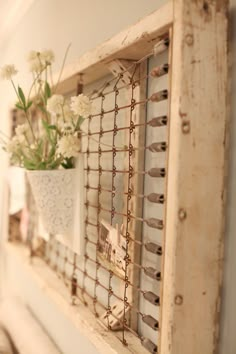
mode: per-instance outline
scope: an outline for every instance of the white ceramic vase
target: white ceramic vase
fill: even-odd
[[[80,199],[78,196],[80,187],[79,184],[81,183],[79,170],[75,168],[76,169],[45,170],[31,171],[27,171],[27,174],[32,191],[41,220],[46,231],[52,235],[60,234],[63,235],[74,235],[75,219],[78,215],[78,204]]]

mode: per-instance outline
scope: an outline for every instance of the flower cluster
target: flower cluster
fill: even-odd
[[[31,51],[28,56],[28,60],[30,71],[37,73],[38,73],[44,70],[45,68],[53,63],[55,59],[54,53],[50,50],[45,50],[41,52],[37,51]]]
[[[48,99],[47,104],[47,108],[48,112],[52,114],[53,115],[62,115],[63,111],[64,101],[64,97],[62,95],[58,95],[56,94],[54,95]]]
[[[2,69],[1,67],[0,75],[1,79],[11,80],[13,76],[17,74],[17,71],[14,65],[5,65]]]
[[[81,116],[85,118],[88,118],[91,112],[91,103],[88,97],[82,94],[78,96],[76,96],[71,98],[71,103],[70,107],[74,114]]]
[[[79,153],[81,148],[81,125],[86,118],[91,114],[91,103],[88,97],[83,94],[72,97],[69,99],[53,91],[58,85],[54,86],[44,79],[47,75],[48,66],[54,62],[54,53],[50,50],[46,50],[41,52],[31,51],[28,56],[28,61],[30,65],[30,70],[34,72],[34,79],[29,94],[25,95],[21,87],[16,85],[13,80],[13,76],[18,72],[13,65],[7,65],[1,69],[0,74],[3,79],[11,80],[13,86],[17,96],[17,100],[16,107],[23,112],[25,119],[25,123],[17,126],[15,130],[15,135],[4,145],[4,149],[9,153],[13,163],[31,170],[66,168],[74,168],[74,160]],[[38,119],[36,123],[32,116],[32,105],[38,112]],[[33,91],[37,93],[33,99],[30,98]]]
[[[48,99],[47,104],[47,110],[55,119],[58,128],[61,132],[61,136],[58,140],[57,149],[57,153],[67,158],[76,157],[80,150],[80,140],[78,136],[78,129],[81,124],[85,118],[89,117],[91,113],[91,103],[88,97],[82,94],[71,98],[70,102],[66,101],[64,97],[60,95],[55,94]]]
[[[75,136],[71,134],[64,134],[66,135],[62,136],[58,142],[57,151],[58,154],[63,156],[66,158],[76,157],[80,151],[80,140],[75,134]]]

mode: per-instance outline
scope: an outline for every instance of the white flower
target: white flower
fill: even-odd
[[[49,112],[53,115],[57,115],[57,114],[61,115],[62,113],[62,108],[64,104],[64,97],[61,95],[57,95],[55,94],[48,99],[47,104],[47,108],[48,112]]]
[[[39,58],[40,54],[41,53],[33,50],[31,51],[30,51],[27,57],[27,60],[29,63]]]
[[[30,69],[30,71],[38,73],[46,68],[46,66],[51,64],[54,61],[55,57],[53,51],[49,50],[45,50],[41,52],[32,50],[32,51],[29,52],[27,59],[29,63]]]
[[[16,75],[18,71],[16,69],[14,65],[6,65],[2,68],[1,69],[0,73],[1,79],[11,80],[12,78],[12,76]]]
[[[17,137],[19,144],[24,144],[26,142],[26,138],[24,134],[21,134],[17,136]]]
[[[29,52],[27,59],[28,63],[29,63],[30,71],[33,72],[39,73],[40,72],[44,69],[45,65],[42,62],[40,58],[40,52],[38,52],[33,50]]]
[[[29,129],[28,124],[20,124],[22,125],[18,125],[15,130],[15,132],[17,136],[26,134],[27,133]]]
[[[52,119],[53,117],[56,118],[52,120],[54,125],[55,124],[59,126],[57,127],[61,130],[63,130],[65,123],[73,124],[74,120],[74,115],[70,108],[70,106],[66,103],[65,102],[61,109],[61,112],[56,114],[52,114]]]
[[[71,110],[72,110],[74,114],[81,116],[84,118],[87,118],[91,113],[91,103],[88,97],[83,94],[80,94],[80,95],[72,97],[71,98]]]
[[[35,61],[30,62],[30,71],[32,72],[36,72],[37,74],[43,71],[45,67],[41,61],[38,58],[34,60]]]
[[[76,136],[70,135],[65,135],[58,141],[57,152],[60,156],[61,155],[66,158],[76,157],[80,151],[80,138],[79,140]]]
[[[11,154],[17,153],[18,150],[20,146],[20,143],[17,136],[14,136],[9,142],[6,147],[6,151],[10,153]]]
[[[70,108],[69,104],[65,104],[63,107],[63,117],[66,122],[68,122],[72,120],[74,115],[73,114],[73,113]]]
[[[52,64],[50,63],[54,62],[55,58],[55,56],[52,50],[44,50],[40,55],[41,58],[44,63],[45,61],[45,64]]]

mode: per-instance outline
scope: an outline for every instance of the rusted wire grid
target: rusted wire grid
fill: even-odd
[[[122,75],[123,74],[127,73],[136,68],[138,64],[140,64],[154,55],[155,56],[160,54],[168,49],[170,41],[169,36],[165,34],[161,40],[154,46],[154,49],[140,59],[133,62],[124,70],[122,70]],[[121,73],[118,73],[117,76],[114,76],[101,85],[98,89],[92,91],[89,95],[90,99],[94,99],[93,98],[94,95],[98,95],[102,92],[104,92],[105,88],[111,85],[112,82],[115,82],[120,75]]]
[[[135,239],[130,236],[129,240],[137,244],[142,247],[145,247],[147,250],[148,251],[154,254],[161,256],[162,254],[162,246],[156,243],[150,242],[152,241],[147,242],[143,242]],[[97,247],[97,242],[93,241],[87,236],[84,237],[87,238],[87,242]],[[120,235],[124,238],[126,237],[122,234]]]
[[[137,174],[144,175],[148,175],[152,177],[165,177],[166,172],[165,168],[153,168],[148,171],[135,171],[131,168],[133,167],[131,165],[129,170],[105,169],[101,168],[93,168],[89,167],[84,169],[85,171],[92,172],[107,173],[116,173],[132,175]]]
[[[98,169],[99,175],[101,175],[101,171],[102,173],[103,171],[100,166],[100,164]],[[116,109],[112,110],[115,112],[116,115],[118,112],[117,107],[116,105]],[[99,186],[98,191],[100,195],[101,192],[101,186]],[[100,129],[99,136],[100,138],[103,134],[103,132],[102,134]],[[111,213],[111,218],[113,214],[114,216],[114,210],[112,210]],[[112,172],[112,176],[116,175],[115,174],[114,171],[114,168]],[[99,156],[101,156],[101,149],[99,149]],[[90,170],[90,168],[87,168],[87,172],[91,171]],[[113,154],[115,153],[114,149],[112,150]],[[99,208],[98,209],[100,214],[101,209]],[[165,95],[167,96],[166,92],[165,90]],[[134,104],[132,108],[134,109]],[[104,111],[102,113],[104,116]],[[88,205],[85,206],[88,208]],[[89,134],[91,133],[90,131]],[[114,147],[114,142],[113,145]],[[109,274],[111,274],[110,272]],[[134,89],[134,86],[133,87]],[[111,131],[112,133],[112,130]],[[114,130],[113,131],[114,133]]]
[[[81,273],[85,273],[84,272],[81,268],[75,265],[76,261],[76,254],[74,254],[74,261],[72,262],[68,261],[68,263],[72,266],[76,266],[73,270],[72,277],[71,279],[66,273],[63,275],[64,283],[68,289],[71,284],[71,287],[75,288],[80,290],[81,294],[83,291],[83,287],[78,284],[77,280],[73,276],[75,274],[74,271],[77,270],[81,272]],[[119,318],[113,313],[110,314],[121,324],[124,325],[125,329],[127,330],[137,337],[141,340],[144,338],[127,325],[123,323],[125,322]],[[77,297],[79,301],[88,303],[84,296],[82,297],[79,296],[77,290],[76,292],[73,296],[73,301],[72,304],[76,306],[76,304],[74,300]],[[129,303],[129,306],[133,308],[133,310],[137,311],[142,318],[145,318],[146,315],[140,312],[139,309],[135,308],[131,305]],[[88,298],[94,302],[94,297],[91,295],[85,290],[84,293]],[[91,276],[87,273],[86,272],[85,277],[87,277],[92,281],[96,282],[96,279]],[[98,285],[108,292],[109,292],[109,289],[99,282]],[[123,301],[122,297],[117,296],[113,291],[112,296],[116,297],[118,300]],[[105,311],[107,311],[107,307],[105,306],[101,303],[99,303],[99,306]],[[48,262],[47,262],[50,267],[55,271],[55,267]],[[57,252],[52,249],[52,253]],[[58,277],[61,275],[57,273]],[[142,289],[139,290],[143,292],[144,293],[146,293],[141,290]],[[116,332],[116,336],[119,337],[117,334]]]
[[[122,131],[133,129],[143,126],[144,127],[148,125],[153,127],[153,128],[167,125],[167,116],[161,116],[152,118],[149,122],[134,124],[131,128],[130,126],[124,127],[118,127],[116,123],[113,129],[105,130],[91,133],[88,129],[88,134],[83,131],[83,137],[96,135],[103,136],[104,134],[113,133],[113,136],[117,134],[117,132]],[[82,152],[84,154],[97,154],[108,153],[112,152],[114,154],[121,152],[129,152],[129,148],[125,146],[121,147],[117,147],[113,144],[111,145],[103,143],[100,140],[100,145],[107,146],[111,149],[101,150],[101,148],[98,150],[90,150],[88,145],[87,150]],[[148,150],[152,152],[162,152],[166,151],[167,147],[167,143],[162,141],[163,142],[154,142],[148,146],[138,147],[133,147],[133,150],[137,151]],[[90,138],[96,142],[98,142],[98,140],[94,138]],[[115,114],[118,114],[118,111],[115,111]]]
[[[130,237],[130,234],[129,237],[129,241],[135,242],[139,244],[140,245],[146,245],[142,242],[134,239],[135,238]],[[97,225],[87,220],[86,223],[91,226],[96,227],[97,227]],[[126,236],[122,234],[120,235],[123,236],[125,239],[126,237]],[[157,254],[161,255],[158,253],[157,253]]]
[[[70,260],[67,254],[69,250],[67,246],[64,246],[65,250],[65,256],[61,255],[56,246],[61,245],[59,241],[55,240],[56,247],[51,246],[50,257],[49,261],[45,256],[45,261],[50,264],[52,269],[55,270],[55,263],[58,270],[59,270],[58,264],[60,259],[64,265],[64,266],[61,270],[56,273],[61,278],[68,280],[68,283],[65,282],[66,286],[70,285],[71,278],[68,277],[65,268],[65,263],[71,266],[73,270],[72,273],[72,278],[73,278],[77,270],[91,280],[95,282],[105,290],[109,292],[116,298],[121,301],[123,301],[123,298],[113,292],[111,288],[108,288],[104,285],[96,278],[94,278],[90,275],[78,265],[76,260],[77,256],[74,252],[73,257],[73,261]],[[98,268],[102,268],[116,277],[117,277],[124,282],[124,278],[116,273],[113,272],[97,260],[95,260],[88,256],[88,254],[85,254],[85,258],[93,263],[96,263]],[[135,288],[136,291],[138,291],[144,295],[144,294],[148,292],[136,286],[129,281],[129,285]],[[129,260],[127,261],[137,266],[141,269],[145,270],[146,268],[138,264],[133,263],[133,262]],[[53,261],[52,258],[53,254],[58,256]],[[96,245],[98,243],[87,240],[90,243]]]
[[[80,286],[79,286],[75,275],[77,270],[78,271],[83,274],[84,274],[85,278],[89,279],[105,290],[110,294],[110,297],[113,296],[118,300],[123,302],[123,298],[118,295],[111,289],[102,284],[98,279],[93,277],[76,264],[76,256],[74,253],[73,261],[70,261],[67,255],[68,249],[65,245],[65,256],[60,259],[65,262],[63,264],[67,263],[73,267],[72,278],[69,277],[65,271],[65,269],[61,270],[61,273],[57,273],[58,277],[63,276],[64,282],[67,287],[71,284],[72,289],[75,286],[82,291],[84,289]],[[144,314],[136,307],[130,303],[126,302],[126,304],[129,308],[133,310],[138,314],[144,319],[149,316]],[[55,258],[54,263],[58,263],[58,257],[60,257],[60,251],[58,255],[58,252],[57,246],[56,249],[51,248],[51,257],[53,253],[57,255],[57,258]],[[85,289],[85,294],[90,297],[93,301],[95,301],[94,296],[91,296]],[[112,311],[111,311],[110,315],[116,318],[119,322],[124,323],[114,315]],[[73,298],[77,296],[82,302],[84,300],[80,297],[76,294],[72,294]],[[148,293],[139,288],[136,289],[144,294]],[[89,260],[97,263],[98,262],[93,260],[86,255],[85,255]],[[53,264],[50,264],[53,271],[55,268]],[[129,282],[130,287],[134,285]],[[107,307],[103,306],[104,309],[108,310]],[[125,327],[130,330],[130,326]],[[56,245],[60,244],[57,240]],[[100,267],[100,262],[97,266]],[[99,305],[102,306],[102,304]]]
[[[152,152],[165,152],[167,148],[167,143],[165,142],[156,142],[147,146],[141,147],[133,147],[133,150],[136,151],[141,151],[148,150]],[[114,148],[110,149],[97,151],[95,150],[90,151],[90,150],[85,151],[84,154],[97,154],[112,153],[116,155],[118,153],[124,152],[128,152],[131,151],[127,148],[117,148],[114,145],[110,146]],[[128,129],[126,127],[122,129]],[[141,125],[142,124],[138,125],[141,126]]]
[[[114,210],[113,210],[111,212],[114,216]],[[96,209],[99,210],[99,214],[101,210],[100,208]],[[99,185],[98,189],[99,191],[101,187]],[[110,276],[111,274],[111,272],[109,272]],[[109,308],[108,306],[108,310],[109,312]],[[110,277],[109,279],[111,279],[111,276]],[[89,206],[87,205],[86,205],[87,207]],[[114,173],[113,176],[115,175]],[[86,241],[88,241],[87,239]],[[99,192],[99,194],[100,194],[100,193]],[[87,202],[87,204],[88,204],[88,203]],[[126,216],[126,215],[125,214],[125,216]],[[141,219],[140,218],[140,220],[141,220]],[[97,226],[97,225],[96,224],[96,226]],[[97,264],[97,263],[96,262],[96,264]]]
[[[136,85],[139,85],[142,81],[146,80],[151,77],[156,78],[158,78],[167,74],[168,74],[169,66],[170,65],[166,63],[154,68],[151,72],[134,81],[133,83]],[[89,98],[92,100],[92,101],[97,99],[101,96],[100,95],[102,91],[104,96],[111,94],[114,90],[114,87],[116,87],[116,89],[120,91],[130,86],[130,83],[117,87],[117,82],[116,82],[113,88],[109,90],[105,91],[106,88],[111,86],[109,85],[107,83],[99,93],[97,93],[97,96]],[[126,71],[121,71],[117,76],[119,81],[122,79],[125,72]],[[147,58],[143,59],[146,60]]]
[[[125,326],[125,329],[132,333],[134,335],[141,340],[142,340],[142,337],[136,332],[131,328],[125,324],[124,325],[124,321],[119,318],[114,314],[112,312],[112,316],[120,323]],[[94,299],[92,295],[91,295],[87,292],[86,291],[86,296],[88,296],[88,297],[92,302]],[[105,307],[103,304],[99,303],[99,306],[105,311],[107,311],[106,305]],[[77,283],[76,286],[79,290],[80,288],[80,287]],[[119,335],[118,337],[117,332],[114,332],[118,338],[119,338]],[[80,300],[79,296],[78,299]]]
[[[155,117],[150,120],[150,121],[143,123],[135,124],[134,123],[132,127],[128,126],[124,127],[116,127],[112,129],[95,132],[91,133],[90,131],[87,135],[87,133],[83,133],[83,137],[96,135],[102,135],[109,133],[117,134],[117,132],[127,130],[134,129],[137,127],[146,126],[148,125],[153,127],[154,128],[164,126],[168,125],[167,124],[167,116],[158,116],[160,117]],[[125,146],[121,147],[115,147],[117,146],[101,143],[101,145],[107,146],[113,149],[112,150],[112,151],[119,152],[127,151],[128,153],[129,149]],[[96,153],[96,154],[106,152],[111,152],[111,149],[107,150],[102,150],[102,149],[98,151],[95,150],[91,151],[88,147],[87,150],[81,153],[85,154]],[[140,148],[145,150],[145,148],[151,150],[149,151],[155,152],[155,148],[154,151],[149,149],[151,149],[151,144],[150,146],[142,147]],[[97,141],[98,140],[94,139],[93,140],[97,142]],[[158,142],[158,144],[159,144],[163,142]],[[139,149],[135,147],[134,147],[134,149]]]
[[[147,194],[149,195],[139,194],[135,194],[132,192],[131,191],[131,196],[132,198],[136,198],[147,199],[149,202],[154,203],[160,204],[164,204],[165,200],[164,194],[153,193]],[[99,188],[86,185],[86,186],[83,187],[90,190],[100,190],[100,192],[109,193],[109,194],[112,193],[119,196],[126,196],[129,194],[126,192],[122,192],[118,191],[117,192],[115,188],[109,189],[103,188]]]
[[[85,277],[96,283],[97,287],[101,286],[100,287],[107,291],[111,298],[112,296],[114,297],[118,300],[122,302],[123,302],[123,298],[118,295],[113,291],[109,288],[108,288],[103,284],[96,278],[92,277],[91,275],[86,272],[85,273]],[[135,311],[136,313],[142,317],[142,319],[146,318],[150,315],[143,314],[138,308],[126,301],[126,305],[131,309]],[[108,309],[108,308],[104,306],[104,307],[109,313],[109,315],[111,315],[117,318],[111,310],[109,311]],[[84,270],[77,265],[76,268],[79,272],[84,273]],[[93,296],[90,297],[93,299],[93,304],[95,300]],[[86,290],[86,295],[88,295],[90,296],[88,292]],[[110,326],[108,322],[108,329],[110,329]],[[147,292],[142,291],[144,295]],[[155,330],[159,328],[156,325]],[[132,286],[132,284],[130,283],[128,284]],[[130,327],[128,326],[126,327],[130,329]],[[120,319],[119,321],[123,323]],[[154,324],[154,320],[153,318],[153,322]],[[157,321],[156,321],[157,323],[159,322]]]
[[[86,254],[87,259],[93,263],[96,263],[98,267],[110,273],[112,273],[112,275],[122,281],[126,280],[123,277],[117,273],[112,271],[107,267],[97,260],[95,260],[88,256],[88,254]],[[126,259],[126,263],[127,261],[128,263],[138,267],[138,268],[143,270],[146,275],[149,269],[150,271],[150,268],[151,267],[145,267],[141,265],[134,262],[129,258],[130,259]],[[148,291],[143,289],[133,284],[128,280],[130,286],[131,286],[137,291],[143,294],[144,294]],[[153,269],[153,279],[155,276],[155,279],[159,281],[161,279],[161,275],[160,272],[154,270],[156,269],[152,268],[151,269]],[[98,245],[96,243],[92,241],[87,237],[87,242],[94,245],[94,246]]]
[[[96,262],[96,271],[95,269],[96,275],[96,280],[94,284],[94,300],[93,300],[95,316],[98,317],[98,314],[96,308],[97,299],[97,295],[96,290],[97,292],[98,276],[98,270],[99,268]],[[103,110],[103,108],[105,97],[103,94],[101,97],[101,105],[100,112],[101,110],[100,117],[100,130],[102,130]],[[97,241],[100,230],[100,211],[98,208],[97,213]],[[98,206],[100,203],[100,193],[98,190],[97,196],[97,200]],[[99,174],[98,177],[98,189],[101,183],[101,174]],[[101,135],[99,135],[98,146],[98,150],[102,149],[100,147]],[[98,167],[99,169],[101,159],[101,155],[99,155],[98,158]],[[109,297],[108,299],[108,312],[110,307],[109,301]],[[108,329],[109,327],[109,315],[107,318],[108,324]],[[97,249],[96,251],[96,260],[97,262]]]
[[[128,214],[116,211],[117,210],[113,210],[107,209],[105,208],[100,205],[99,206],[90,204],[88,201],[85,203],[86,207],[91,207],[100,211],[103,211],[111,214],[112,212],[114,215],[125,216],[123,217],[128,217],[137,221],[145,222],[148,226],[156,229],[163,230],[164,226],[163,220],[162,220],[155,218],[149,218],[147,219],[133,215],[129,212],[128,213]],[[130,196],[129,194],[128,197]]]
[[[151,101],[152,102],[160,102],[167,99],[168,97],[168,90],[165,89],[154,93],[149,97],[143,100],[139,101],[136,101],[133,97],[131,103],[131,104],[120,106],[117,105],[116,107],[108,110],[103,110],[102,112],[103,116],[104,116],[108,114],[120,111],[126,109],[132,109],[133,110],[136,106],[146,104]],[[104,134],[104,132],[102,131],[91,133],[89,129],[88,128],[88,133],[83,133],[83,137],[84,136],[99,134]],[[95,114],[91,114],[88,119],[96,118],[100,117],[101,113],[97,113]],[[130,129],[134,126],[134,122],[131,122]],[[107,132],[111,132],[114,130],[111,130]]]
[[[81,293],[84,300],[84,305],[85,304],[87,307],[87,303],[85,299],[84,299],[85,285],[85,276],[83,276],[82,288]],[[87,260],[84,256],[84,270],[86,271]],[[88,130],[90,130],[91,119],[89,116],[88,125]],[[89,182],[89,173],[86,173],[86,180],[88,184]],[[87,162],[87,166],[89,166],[89,155],[87,155],[86,162]],[[84,246],[86,251],[87,246],[87,242],[85,239],[85,244]],[[88,191],[86,191],[86,200],[88,200]],[[88,147],[90,142],[90,137],[88,137]],[[85,227],[87,233],[87,228],[88,226],[85,222]],[[88,217],[88,207],[86,210],[87,214],[87,219]],[[95,314],[96,316],[96,310],[94,307]]]
[[[124,319],[122,334],[122,341],[124,345],[127,345],[127,342],[125,338],[125,325],[127,324],[126,311],[128,307],[127,302],[128,304],[127,290],[129,286],[128,269],[129,263],[128,261],[130,257],[129,252],[129,228],[130,218],[128,215],[130,214],[129,205],[130,201],[130,197],[129,192],[131,188],[131,180],[132,176],[130,172],[128,175],[127,186],[127,193],[128,191],[127,199],[127,203],[126,205],[127,209],[126,226],[125,233],[126,237],[125,262],[125,283],[123,299],[124,306],[123,311],[123,321]],[[131,80],[131,98],[130,113],[129,122],[130,127],[134,124],[132,119],[133,115],[133,111],[135,107],[134,104],[135,102],[134,97],[134,93],[135,85],[133,85],[133,77],[134,77],[137,66],[135,66]],[[130,128],[129,132],[128,144],[130,148],[132,145],[132,134],[133,130],[131,129]],[[129,172],[132,168],[131,163],[131,158],[132,154],[130,150],[128,157],[129,165]]]
[[[113,293],[112,284],[113,273],[111,270],[109,273],[109,281],[108,285],[109,289],[108,296],[108,303],[107,314],[108,328],[111,329],[109,318],[110,314],[112,314],[111,307],[111,302],[110,304],[111,297],[112,291]],[[113,192],[115,189],[115,178],[116,174],[114,172],[112,175],[111,187],[112,188],[111,197],[111,210],[115,212],[114,199],[115,195]],[[116,134],[117,134],[115,130],[117,127],[117,116],[119,112],[115,109],[114,116],[113,129],[114,131],[112,139],[112,146],[115,146],[115,140]],[[117,96],[119,95],[119,91],[117,88],[117,86],[121,78],[121,76],[119,76],[114,86],[113,90],[115,97],[114,106],[117,107]],[[113,169],[115,166],[115,158],[116,154],[113,150],[112,153],[112,163]],[[110,222],[112,226],[113,224],[114,212],[112,212],[110,216]],[[101,186],[99,183],[99,194],[101,194]],[[101,154],[98,155],[101,157]],[[100,138],[102,137],[100,134]],[[101,150],[100,148],[99,151]]]

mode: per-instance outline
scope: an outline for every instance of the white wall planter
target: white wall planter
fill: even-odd
[[[82,156],[79,162],[77,168],[73,169],[45,170],[31,171],[27,171],[27,174],[32,191],[40,217],[46,232],[53,236],[59,235],[60,240],[79,254],[82,254],[83,228],[84,221],[83,218],[83,205],[84,201],[83,194],[83,171]]]

